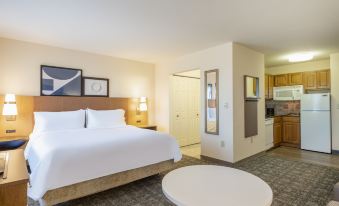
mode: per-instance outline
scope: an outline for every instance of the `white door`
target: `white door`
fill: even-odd
[[[331,153],[331,126],[330,111],[301,111],[301,149],[303,149],[320,152]]]
[[[189,109],[190,117],[189,121],[191,122],[189,130],[190,134],[189,135],[189,143],[191,144],[195,144],[200,142],[200,79],[193,79],[193,78],[189,80],[189,96],[188,105]]]
[[[200,80],[196,79],[183,77],[173,76],[171,79],[171,102],[170,100],[171,108],[171,134],[176,137],[180,146],[184,146],[201,142],[200,141]]]
[[[187,135],[188,120],[187,116],[188,116],[186,99],[187,97],[188,90],[187,81],[183,78],[174,76],[173,78],[172,76],[172,92],[171,103],[172,107],[171,114],[172,115],[171,134],[175,137],[176,137],[180,146],[183,146],[188,144]]]
[[[302,95],[301,102],[301,110],[304,111],[318,111],[323,110],[321,111],[326,111],[330,110],[330,94],[328,93],[321,93],[319,94],[306,94]]]

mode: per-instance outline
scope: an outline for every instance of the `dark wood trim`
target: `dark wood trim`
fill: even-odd
[[[83,76],[82,78],[82,82],[81,95],[87,97],[109,97],[109,79],[107,78],[103,78],[91,77],[87,77]],[[90,79],[97,80],[107,81],[107,95],[85,95],[85,81],[86,79]]]
[[[216,164],[227,165],[232,165],[235,164],[227,161],[226,161],[210,157],[204,155],[200,155],[201,160],[204,160],[216,163]]]
[[[219,71],[218,69],[214,69],[212,70],[208,70],[204,72],[204,93],[205,103],[204,107],[205,113],[205,133],[209,134],[218,135],[219,135]],[[216,111],[216,132],[209,132],[207,129],[207,107],[208,103],[207,94],[207,74],[214,72],[216,73],[216,97],[215,101]]]
[[[81,97],[82,93],[82,76],[83,74],[82,69],[78,69],[62,67],[53,66],[45,65],[40,65],[40,96],[54,96],[71,97]],[[81,72],[80,76],[81,80],[80,87],[80,95],[44,95],[42,92],[42,68],[44,67],[48,67],[57,69],[61,69],[76,70]]]

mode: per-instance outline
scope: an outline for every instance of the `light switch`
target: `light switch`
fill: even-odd
[[[224,104],[224,108],[227,109],[229,108],[229,105],[226,101]]]

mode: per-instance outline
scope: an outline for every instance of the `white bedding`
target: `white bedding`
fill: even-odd
[[[161,162],[167,160],[174,159],[174,161],[178,161],[182,158],[178,144],[174,138],[166,134],[150,130],[142,129],[132,126],[118,126],[114,128],[100,129],[80,129],[45,132],[37,134],[32,134],[25,150],[25,156],[29,163],[31,169],[30,182],[31,186],[28,192],[29,197],[35,200],[40,200],[47,191],[65,186],[100,177]]]

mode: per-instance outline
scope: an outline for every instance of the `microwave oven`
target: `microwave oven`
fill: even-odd
[[[300,100],[302,95],[304,92],[304,90],[303,85],[297,85],[293,86],[289,86],[275,87],[273,89],[273,100],[282,101],[287,101]]]

